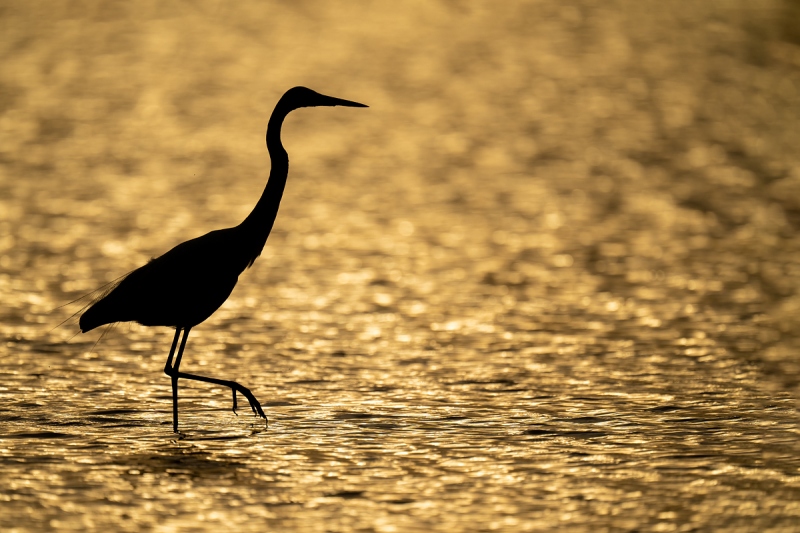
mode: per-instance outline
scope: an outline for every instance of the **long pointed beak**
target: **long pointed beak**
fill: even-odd
[[[356,102],[338,98],[322,95],[321,96],[321,101],[315,105],[320,106],[337,106],[358,107],[362,107],[367,108],[367,105]]]

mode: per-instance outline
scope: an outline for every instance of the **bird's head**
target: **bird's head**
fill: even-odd
[[[305,87],[294,87],[286,92],[280,100],[291,110],[304,107],[331,106],[367,107],[367,105],[334,97],[323,95]]]

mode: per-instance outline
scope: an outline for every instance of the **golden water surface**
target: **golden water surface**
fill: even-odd
[[[797,404],[800,373],[800,6],[796,0],[658,1],[654,0],[326,2],[320,1],[60,2],[0,1],[0,531],[252,531],[363,532],[444,531],[800,531],[800,452]],[[293,162],[282,209],[264,252],[222,308],[192,332],[181,369],[241,382],[261,400],[271,422],[267,429],[244,408],[232,414],[228,389],[181,381],[180,435],[172,434],[170,381],[162,372],[173,331],[126,324],[81,335],[71,317],[83,302],[61,307],[190,238],[242,221],[261,193],[270,167],[262,135],[279,95],[295,84],[370,105],[370,109],[306,108],[288,116],[282,137]]]

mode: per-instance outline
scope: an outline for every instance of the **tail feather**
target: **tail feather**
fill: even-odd
[[[120,321],[114,312],[114,306],[109,304],[109,299],[107,297],[96,302],[83,313],[79,321],[79,325],[81,332],[85,333],[100,326]]]
[[[91,293],[93,300],[88,306],[79,319],[79,326],[82,334],[103,325],[119,321],[118,310],[114,302],[118,300],[114,295],[119,292],[118,289],[123,283],[134,271],[131,271]]]
[[[68,323],[72,326],[75,322],[77,316],[82,314],[88,309],[111,293],[131,272],[130,272],[98,288],[52,310],[54,311],[80,302],[81,308],[76,311],[53,328],[54,330]],[[98,326],[96,325],[89,327],[87,321],[87,329],[81,329],[84,333]]]
[[[99,301],[97,302],[82,315],[79,320],[79,326],[82,333],[85,333],[102,325],[107,322],[103,321],[97,309]]]

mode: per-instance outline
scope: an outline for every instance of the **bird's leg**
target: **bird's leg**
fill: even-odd
[[[244,395],[248,400],[254,414],[263,418],[267,419],[259,402],[249,390],[238,383],[233,381],[217,379],[178,371],[187,340],[190,328],[183,329],[184,335],[173,366],[172,362],[181,329],[177,328],[169,356],[164,369],[165,373],[171,377],[173,393],[173,427],[175,432],[177,432],[178,421],[177,408],[178,403],[177,383],[180,378],[187,379],[215,384],[227,387],[231,389],[233,396],[233,412],[236,413],[237,405],[237,400],[236,393],[238,392]]]
[[[173,365],[169,373],[171,377],[173,397],[173,429],[176,434],[178,431],[178,380],[180,376],[179,368],[185,347],[191,328],[185,328],[183,331],[183,335],[179,349]],[[173,343],[173,351],[177,340],[180,329],[178,329]],[[170,363],[171,355],[167,362]]]
[[[194,380],[224,386],[232,389],[235,398],[236,391],[240,393],[246,397],[250,404],[251,408],[256,415],[268,420],[260,404],[253,394],[245,387],[235,381],[225,380],[203,376],[181,372],[178,372],[176,365],[174,376],[180,378]]]
[[[171,347],[168,358],[165,364],[164,371],[168,376],[172,377],[174,373],[172,363],[175,352],[182,329],[180,328],[176,328],[175,335]],[[177,384],[175,378],[172,379],[173,397],[173,428],[176,433],[177,431]]]
[[[180,328],[176,328],[176,330],[168,358],[165,365],[164,371],[168,376],[172,376],[172,362],[175,351],[179,338],[181,330]]]

